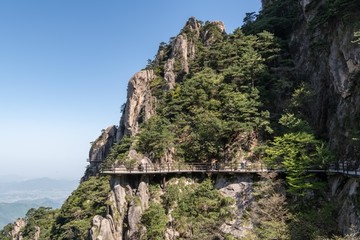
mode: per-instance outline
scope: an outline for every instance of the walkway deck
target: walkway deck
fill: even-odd
[[[175,164],[157,164],[153,165],[147,164],[136,166],[127,166],[129,167],[122,166],[118,166],[110,168],[103,168],[102,171],[103,174],[153,174],[176,173],[207,173],[211,172],[218,173],[244,172],[266,172],[267,170],[262,168],[262,165],[253,165],[243,166],[232,164],[213,165],[209,164],[199,163],[191,163],[189,164],[177,163]]]
[[[130,175],[152,174],[191,173],[211,173],[215,174],[226,173],[241,174],[254,173],[277,172],[287,172],[283,169],[267,169],[264,165],[260,164],[250,164],[244,165],[240,164],[225,164],[215,165],[200,163],[196,163],[186,164],[180,163],[178,164],[166,164],[158,165],[148,164],[140,165],[136,167],[131,165],[127,167],[123,166],[118,166],[110,168],[103,168],[101,173],[108,175]],[[310,169],[306,172],[319,173],[338,174],[345,175],[353,177],[360,177],[360,170],[352,170],[329,168],[331,169]]]

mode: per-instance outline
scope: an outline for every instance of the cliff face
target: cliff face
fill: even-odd
[[[106,156],[109,152],[112,145],[115,143],[116,139],[117,128],[113,125],[108,127],[102,131],[101,135],[93,142],[89,152],[89,156],[88,160],[89,164],[83,177],[82,176],[81,182],[82,182],[88,179],[89,177],[97,175],[99,173],[101,165],[103,162]]]
[[[302,11],[300,20],[291,36],[291,40],[290,47],[293,55],[296,68],[301,78],[309,82],[315,91],[315,98],[313,102],[311,111],[313,123],[318,132],[329,139],[332,148],[337,150],[339,154],[340,160],[346,162],[354,167],[358,167],[360,154],[358,146],[359,144],[357,139],[360,132],[359,118],[360,114],[360,91],[358,83],[360,80],[360,45],[352,42],[354,39],[354,32],[358,30],[355,19],[347,19],[339,14],[328,19],[322,24],[320,17],[327,5],[329,1],[300,1]]]
[[[107,201],[96,202],[99,197],[94,197],[95,206],[102,208],[92,219],[92,227],[87,237],[94,240],[131,239],[146,239],[150,231],[144,226],[163,222],[164,239],[190,239],[194,236],[206,238],[210,232],[212,239],[224,239],[226,235],[231,239],[295,239],[296,223],[302,216],[295,220],[295,226],[287,225],[292,217],[289,213],[284,185],[276,176],[257,176],[250,174],[243,175],[191,176],[192,177],[133,175],[112,176],[110,180],[110,191],[102,188],[102,195]],[[201,128],[221,127],[213,123],[219,119],[214,110],[222,103],[220,98],[213,98],[197,109],[192,104],[201,98],[206,98],[205,90],[209,91],[210,95],[219,95],[223,98],[232,96],[225,100],[233,105],[228,107],[233,119],[237,119],[239,107],[245,109],[247,119],[256,110],[236,104],[236,98],[242,98],[242,104],[246,103],[246,81],[252,80],[254,68],[248,73],[242,67],[252,55],[255,60],[266,61],[255,52],[244,54],[244,59],[238,60],[237,48],[246,48],[245,40],[251,39],[256,47],[253,49],[261,49],[263,39],[252,36],[247,39],[242,32],[238,32],[232,36],[226,35],[223,22],[202,23],[191,17],[178,36],[172,39],[170,43],[161,45],[154,61],[144,69],[137,73],[129,80],[127,98],[118,127],[110,126],[92,144],[89,154],[89,165],[82,180],[84,184],[92,176],[98,175],[112,147],[127,137],[141,134],[141,124],[146,122],[155,115],[159,100],[155,89],[175,95],[179,94],[176,84],[194,76],[193,67],[199,72],[209,66],[224,78],[225,85],[210,85],[221,78],[203,81],[202,77],[194,78],[198,88],[188,88],[195,92],[199,90],[200,94],[191,99],[185,115],[197,114],[210,105],[209,110],[196,121],[211,119],[202,123]],[[310,111],[312,123],[318,134],[329,140],[332,148],[338,151],[339,160],[354,168],[358,167],[360,128],[359,124],[360,110],[360,97],[358,83],[360,76],[360,47],[352,42],[357,26],[353,24],[348,24],[336,17],[329,18],[329,22],[319,20],[319,16],[329,16],[323,14],[329,1],[309,0],[301,0],[299,18],[290,36],[289,46],[295,68],[291,68],[292,73],[311,85],[315,92]],[[318,199],[313,199],[316,194],[310,190],[301,202],[306,201],[319,203],[315,211],[321,212],[321,201],[326,202],[333,201],[339,207],[332,212],[339,231],[345,234],[350,234],[352,228],[360,230],[358,180],[339,176],[331,176],[328,180],[329,186]],[[253,151],[253,145],[258,145],[258,135],[243,138],[240,129],[224,147],[229,149],[229,145],[244,145],[244,151],[237,151],[236,161],[245,159],[243,155]],[[129,151],[120,157],[130,159],[133,165],[140,163],[153,164],[146,153],[137,152],[131,144]],[[169,147],[159,162],[172,162],[175,149]],[[82,209],[90,200],[79,203],[78,196],[74,196],[71,210]],[[150,219],[155,218],[157,223],[145,222],[143,216],[152,208]],[[193,61],[199,54],[203,54],[210,59],[203,60],[203,65]],[[265,9],[280,0],[262,0]],[[219,42],[229,38],[231,43],[224,50]],[[203,235],[196,233],[205,224],[209,226]],[[206,183],[206,177],[215,181],[211,188]],[[236,95],[229,90],[241,85]],[[187,212],[191,212],[192,223],[188,223]],[[212,50],[219,50],[206,55],[211,46],[216,46]],[[65,222],[63,218],[58,218],[59,226]],[[264,38],[272,38],[268,33],[262,33]],[[252,93],[251,101],[257,100],[256,94]],[[190,132],[191,127],[187,126],[182,130]],[[216,59],[219,55],[228,56],[223,59]],[[203,70],[202,75],[213,77]],[[334,230],[327,235],[339,233]],[[221,89],[217,93],[213,86]],[[233,67],[226,69],[226,63]],[[234,85],[226,85],[233,80]],[[194,189],[200,190],[194,195]],[[82,215],[80,210],[74,213]],[[226,160],[227,156],[219,155]],[[195,210],[190,207],[197,205]],[[96,213],[87,215],[92,217]],[[150,230],[157,229],[157,225]],[[234,120],[231,125],[237,124]],[[192,201],[194,196],[197,201]],[[18,235],[19,229],[14,235]]]
[[[145,176],[137,178],[133,176],[123,176],[111,178],[111,187],[109,213],[106,217],[96,216],[94,217],[90,234],[92,239],[138,239],[144,233],[144,229],[139,228],[142,214],[149,206],[150,193],[149,192],[149,178]],[[181,33],[173,39],[171,43],[167,46],[166,53],[164,49],[160,49],[154,61],[164,69],[164,73],[163,77],[166,82],[166,86],[162,87],[164,91],[174,88],[176,82],[181,81],[183,76],[189,72],[189,61],[195,58],[196,52],[196,42],[202,42],[205,44],[211,45],[215,38],[211,33],[202,29],[202,25],[194,18],[190,18]],[[151,91],[152,83],[157,76],[153,69],[146,69],[137,73],[129,80],[127,98],[116,134],[116,141],[120,141],[125,136],[135,136],[139,131],[139,125],[147,120],[156,113],[157,98],[153,96]],[[106,156],[101,154],[107,151],[107,146],[114,143],[114,127],[110,127],[110,131],[106,130],[93,145],[90,151],[90,163],[92,158],[99,159],[102,163]],[[129,154],[131,158],[141,162],[151,163],[147,158],[137,154],[135,150],[131,150]],[[214,22],[213,24],[224,34],[225,28],[223,22]],[[167,239],[174,239],[177,233],[168,228],[167,235]],[[165,157],[167,162],[171,161],[171,148]],[[224,226],[225,231],[231,231],[232,224]]]
[[[331,190],[331,194],[334,199],[339,202],[338,216],[337,217],[338,227],[341,232],[345,234],[351,234],[356,231],[357,233],[360,228],[360,221],[358,209],[359,207],[358,203],[359,193],[358,191],[359,183],[358,179],[350,179],[339,176],[334,176],[329,178],[329,185]]]
[[[356,167],[359,154],[355,140],[360,133],[359,121],[360,101],[358,85],[360,74],[360,47],[352,42],[356,26],[332,19],[331,25],[313,25],[326,1],[299,1],[302,10],[299,21],[291,34],[290,49],[299,78],[309,82],[315,91],[315,98],[312,105],[311,114],[312,122],[319,134],[329,139],[331,146],[339,152],[340,160]],[[146,177],[130,178],[124,176],[111,179],[110,207],[109,213],[105,218],[98,216],[94,217],[91,233],[92,239],[139,239],[146,231],[140,224],[142,215],[149,206],[150,202],[154,200],[150,193],[149,186],[150,179]],[[183,76],[189,73],[189,62],[196,57],[198,41],[206,46],[214,43],[217,39],[192,17],[179,35],[174,38],[168,47],[160,48],[154,61],[164,69],[163,77],[166,83],[162,90],[173,89],[176,82],[181,81]],[[139,131],[139,125],[155,114],[157,99],[152,95],[151,86],[158,74],[153,70],[147,69],[139,72],[130,79],[128,89],[128,99],[125,105],[116,136],[117,142],[126,135],[135,136]],[[219,178],[214,185],[226,195],[236,199],[235,209],[237,217],[230,222],[224,223],[221,227],[222,233],[229,233],[238,238],[244,237],[253,227],[251,222],[244,222],[244,210],[252,203],[252,179],[231,179]],[[337,220],[339,230],[344,233],[349,233],[351,226],[358,228],[359,222],[354,199],[357,193],[358,183],[356,179],[329,179],[333,200],[341,202]],[[168,228],[165,235],[167,239],[176,239],[181,234],[174,229]],[[212,23],[224,34],[225,28],[221,21]],[[263,7],[271,5],[274,1],[263,1]],[[169,218],[173,219],[170,212]]]
[[[115,177],[111,179],[111,192],[109,196],[109,200],[111,204],[109,207],[109,213],[105,218],[100,216],[95,216],[93,220],[93,227],[91,228],[90,235],[91,239],[109,239],[107,240],[116,239],[138,239],[137,235],[139,230],[138,225],[140,221],[142,213],[148,208],[149,200],[149,194],[148,185],[149,181],[147,177],[142,177],[138,179],[133,177],[129,179],[126,175],[121,177]]]
[[[96,215],[93,220],[93,226],[90,232],[91,239],[145,239],[146,229],[140,224],[143,213],[148,208],[150,203],[156,203],[158,200],[154,193],[150,194],[148,182],[152,180],[147,177],[121,176],[123,177],[114,177],[111,182],[112,190],[109,199],[111,203],[108,215],[104,218]],[[215,187],[223,194],[236,200],[233,206],[236,217],[231,221],[221,223],[220,229],[225,234],[230,234],[238,238],[244,237],[252,228],[251,224],[243,220],[246,208],[250,206],[252,197],[251,196],[253,181],[251,175],[246,176],[230,178],[218,177],[215,182]],[[183,237],[187,235],[191,236],[191,232],[179,232],[172,226],[175,225],[171,211],[168,214],[169,223],[165,231],[165,240],[177,239],[180,235]],[[196,186],[194,179],[190,178],[174,178],[163,182],[170,188],[174,186],[181,189],[184,185],[191,186]],[[160,196],[166,194],[166,188],[157,192]]]
[[[151,95],[150,86],[151,81],[154,80],[155,76],[153,70],[144,70],[137,73],[129,80],[127,97],[127,101],[120,121],[119,128],[117,135],[117,140],[121,139],[124,135],[128,135],[133,136],[138,132],[140,124],[148,120],[155,112],[155,107],[156,99]]]
[[[350,168],[355,169],[359,168],[360,149],[358,140],[360,127],[360,91],[359,87],[360,77],[360,45],[354,42],[354,32],[358,30],[358,22],[359,9],[346,9],[352,12],[353,19],[348,19],[340,14],[332,16],[322,23],[319,17],[325,11],[330,1],[303,0],[299,1],[302,10],[299,21],[291,35],[290,47],[297,72],[301,78],[310,83],[315,93],[314,99],[311,110],[313,124],[318,133],[329,140],[330,145],[337,153],[338,161],[343,162]],[[338,226],[342,233],[350,234],[351,229],[355,230],[360,228],[357,208],[358,180],[337,177],[329,179],[333,197],[339,202],[338,221]]]

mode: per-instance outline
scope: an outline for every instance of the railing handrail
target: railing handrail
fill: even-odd
[[[108,167],[102,167],[101,172],[104,174],[135,174],[158,173],[193,172],[226,172],[249,173],[274,172],[286,172],[286,169],[280,168],[266,168],[262,162],[254,163],[195,163],[187,163],[177,162],[179,163],[146,164],[148,163],[135,165],[130,164],[129,166],[121,165],[114,166]],[[344,168],[344,164],[343,166],[337,165],[337,167],[332,167],[325,169],[310,169],[304,170],[308,172],[319,173],[321,172],[326,173],[334,173],[352,176],[360,176],[360,170],[357,169],[351,170]]]

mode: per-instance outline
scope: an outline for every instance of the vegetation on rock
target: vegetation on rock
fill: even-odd
[[[249,239],[284,239],[282,240],[290,239],[290,233],[287,224],[291,218],[291,214],[288,208],[285,192],[284,185],[281,179],[279,179],[276,173],[267,173],[261,175],[261,179],[255,184],[253,192],[254,198],[250,207],[247,212],[246,217],[250,219],[254,225],[254,230],[246,236]]]
[[[107,200],[110,189],[109,179],[106,177],[91,177],[90,179],[80,184],[80,185],[71,195],[66,201],[59,212],[55,220],[51,233],[51,239],[88,239],[88,235],[92,219],[96,215],[106,216],[107,210]]]
[[[177,239],[211,239],[216,236],[222,223],[232,219],[234,214],[233,207],[234,199],[223,196],[218,190],[214,188],[212,181],[208,177],[198,184],[186,178],[181,178],[176,180],[168,182],[168,187],[158,203],[152,203],[142,216],[142,224],[146,227],[147,231],[146,239],[164,239],[164,235],[166,227],[170,227],[180,235]],[[168,216],[171,215],[171,222]]]
[[[178,38],[172,38],[170,42],[161,44],[156,59],[149,62],[147,68],[154,70],[156,76],[150,84],[149,94],[156,99],[156,112],[147,122],[141,122],[140,132],[135,136],[125,136],[113,146],[104,163],[104,168],[119,164],[128,167],[133,166],[137,160],[128,157],[132,150],[147,157],[154,163],[165,161],[165,155],[171,154],[171,161],[182,162],[200,162],[209,163],[216,160],[220,163],[247,161],[264,161],[268,168],[286,169],[285,176],[265,173],[254,185],[252,198],[244,216],[253,228],[246,239],[327,239],[337,234],[335,218],[338,201],[332,201],[323,176],[309,173],[307,169],[326,169],[335,160],[336,154],[328,149],[327,139],[322,139],[312,127],[311,106],[315,94],[310,85],[296,74],[288,47],[288,40],[301,12],[299,2],[292,0],[275,0],[268,4],[259,14],[249,13],[244,20],[244,26],[230,34],[223,33],[218,23],[202,22],[191,19],[198,29],[194,30],[189,21]],[[214,188],[213,182],[208,178],[200,182],[183,178],[173,178],[162,188],[150,182],[151,197],[148,208],[144,210],[139,225],[146,230],[136,235],[146,239],[164,239],[169,230],[178,239],[206,239],[235,238],[230,234],[222,234],[220,226],[234,218],[234,198],[226,197]],[[95,215],[105,216],[108,210],[109,180],[103,177],[93,177],[81,184],[66,201],[60,211],[46,209],[30,210],[27,216],[27,225],[23,231],[25,237],[33,235],[36,227],[41,225],[40,235],[45,239],[87,239],[92,219]],[[359,0],[327,0],[319,10],[308,25],[312,28],[322,27],[335,19],[347,20],[359,6]],[[188,56],[173,55],[173,44],[181,38],[188,40],[187,45],[195,53]],[[165,67],[169,60],[173,61],[175,85],[170,87],[165,79],[170,70]],[[7,240],[8,225],[0,234]],[[313,7],[320,1],[313,1],[307,8]],[[355,32],[355,43],[359,41],[359,33]],[[128,185],[124,191],[134,190]]]

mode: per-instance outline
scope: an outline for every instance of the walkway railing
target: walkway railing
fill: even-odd
[[[239,164],[231,163],[227,164],[223,164],[193,163],[168,163],[166,164],[145,164],[124,166],[124,165],[117,166],[113,166],[109,168],[103,167],[102,169],[102,173],[107,174],[147,174],[168,173],[205,172],[260,172],[267,171],[261,163],[257,164]]]
[[[131,174],[156,174],[179,173],[248,173],[276,172],[287,172],[283,169],[266,168],[266,166],[261,163],[242,163],[238,164],[232,163],[226,163],[228,164],[220,163],[211,164],[205,163],[168,163],[166,164],[130,164],[127,166],[123,165],[108,167],[102,167],[102,174],[118,175]],[[356,169],[352,170],[346,169],[345,166],[333,166],[327,169],[309,169],[305,171],[312,173],[326,173],[339,174],[357,177],[360,177],[360,171]]]

